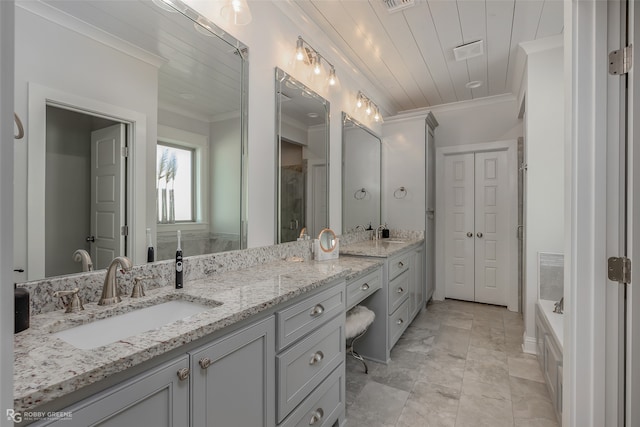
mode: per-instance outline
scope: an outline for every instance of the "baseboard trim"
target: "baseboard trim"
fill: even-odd
[[[523,340],[522,349],[524,353],[536,355],[537,353],[537,341],[535,337],[528,337],[525,332],[523,335]]]

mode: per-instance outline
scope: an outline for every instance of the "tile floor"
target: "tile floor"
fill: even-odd
[[[392,350],[391,361],[388,365],[369,362],[369,374],[365,375],[361,363],[348,355],[346,382],[347,427],[430,427],[434,426],[469,427],[558,427],[556,416],[536,358],[521,351],[523,328],[522,316],[499,307],[451,300],[430,303],[416,318]]]

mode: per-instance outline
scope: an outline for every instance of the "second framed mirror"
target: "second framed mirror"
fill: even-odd
[[[304,233],[315,237],[320,231],[328,226],[329,150],[329,102],[282,70],[276,67],[276,235],[276,243],[294,241]]]
[[[342,203],[342,233],[379,226],[381,220],[381,139],[366,127],[343,112],[342,155],[342,182],[343,186]]]

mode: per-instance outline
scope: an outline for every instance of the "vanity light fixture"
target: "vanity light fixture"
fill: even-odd
[[[296,60],[301,61],[310,66],[311,66],[315,75],[320,75],[323,71],[322,59],[328,65],[329,69],[327,81],[330,86],[335,86],[337,83],[335,68],[330,62],[315,49],[311,46],[299,35],[296,44]]]
[[[381,122],[382,118],[379,107],[369,98],[360,91],[357,93],[356,108],[359,109],[364,106],[366,115],[369,116],[373,115],[375,122]]]

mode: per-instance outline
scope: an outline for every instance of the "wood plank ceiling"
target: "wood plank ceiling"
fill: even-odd
[[[294,0],[293,3],[325,32],[331,41],[380,91],[386,97],[387,105],[396,112],[503,94],[511,92],[519,43],[559,34],[563,32],[563,4],[561,0],[415,0],[413,6],[394,12],[389,12],[384,0]],[[483,39],[484,55],[460,61],[454,60],[453,47]],[[483,86],[471,89],[464,85],[472,81],[481,81]],[[392,0],[397,4],[408,0]]]

